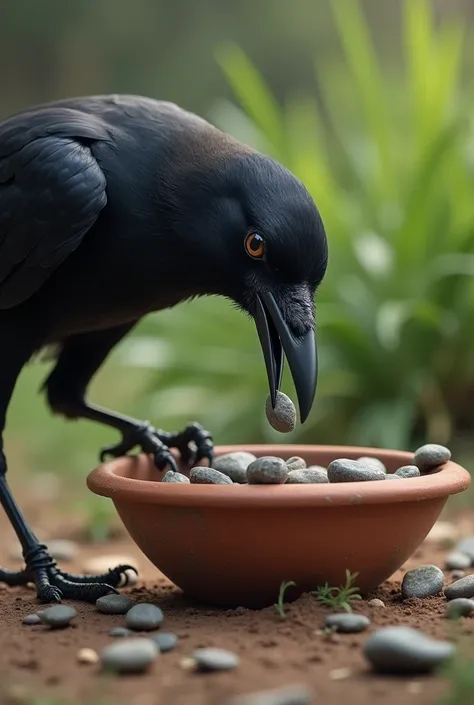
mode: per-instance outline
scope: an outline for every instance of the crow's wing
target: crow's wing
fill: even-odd
[[[22,114],[0,124],[0,309],[11,308],[25,301],[38,290],[59,265],[78,247],[106,204],[106,179],[89,146],[96,141],[109,141],[111,137],[104,122],[94,116],[75,110],[52,107]]]

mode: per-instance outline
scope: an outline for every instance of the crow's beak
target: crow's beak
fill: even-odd
[[[264,357],[269,383],[271,400],[274,408],[276,401],[276,394],[280,387],[283,369],[283,352],[286,356],[297,394],[301,424],[307,419],[313,403],[316,389],[318,367],[317,362],[317,354],[314,330],[311,329],[301,337],[295,337],[286,323],[272,294],[265,292],[256,296],[255,313],[255,321]]]

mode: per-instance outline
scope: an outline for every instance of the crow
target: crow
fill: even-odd
[[[0,569],[0,581],[14,587],[34,582],[40,602],[56,602],[63,598],[92,601],[124,584],[129,566],[121,565],[97,576],[72,575],[61,570],[27,523],[9,488],[3,440],[8,408],[20,370],[41,351],[54,346],[54,366],[42,387],[51,411],[70,419],[88,419],[114,428],[122,435],[119,444],[103,449],[99,458],[119,457],[136,448],[152,456],[158,469],[178,469],[170,449],[175,448],[184,463],[213,462],[213,436],[198,423],[189,423],[182,432],[170,433],[88,402],[88,385],[113,349],[145,315],[200,296],[223,296],[254,320],[262,349],[273,406],[280,386],[285,355],[297,393],[301,423],[307,419],[315,396],[317,377],[314,295],[326,272],[328,256],[327,238],[320,213],[304,185],[284,166],[230,136],[202,118],[172,103],[133,95],[103,95],[57,100],[19,112],[0,123],[0,501],[22,546],[25,568],[18,572]]]

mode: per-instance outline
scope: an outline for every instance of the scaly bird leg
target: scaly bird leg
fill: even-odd
[[[39,541],[28,525],[12,495],[6,479],[6,459],[4,453],[0,449],[0,501],[13,527],[22,546],[25,563],[25,569],[17,572],[0,568],[0,581],[10,586],[18,586],[33,582],[36,586],[37,596],[41,602],[60,601],[62,598],[95,602],[98,598],[111,592],[117,592],[116,587],[126,585],[128,581],[127,570],[137,571],[131,565],[120,565],[104,574],[91,576],[69,574],[58,569],[55,561],[49,554],[46,546]]]
[[[60,601],[62,597],[79,600],[94,601],[99,597],[111,592],[117,592],[116,588],[128,582],[127,570],[137,571],[131,566],[125,565],[119,566],[102,575],[91,576],[73,575],[60,571],[44,544],[40,543],[28,524],[12,494],[6,478],[7,463],[3,447],[3,432],[5,425],[6,413],[16,381],[22,368],[35,349],[35,339],[29,337],[30,326],[9,326],[4,319],[0,321],[0,340],[2,340],[2,354],[0,368],[0,502],[21,544],[25,565],[24,570],[16,572],[0,568],[0,582],[15,586],[35,583],[38,599],[43,602]]]
[[[135,324],[128,324],[117,328],[79,335],[66,340],[63,344],[57,363],[44,385],[51,408],[69,418],[82,418],[92,420],[117,429],[123,435],[120,443],[102,449],[100,459],[125,455],[136,447],[153,456],[157,468],[164,469],[167,465],[173,470],[177,470],[177,464],[169,448],[176,448],[179,452],[182,460],[187,464],[196,464],[206,458],[211,465],[213,458],[213,444],[211,435],[197,423],[190,423],[182,432],[170,433],[154,427],[148,422],[144,422],[94,405],[85,400],[86,390],[91,379],[113,348]]]

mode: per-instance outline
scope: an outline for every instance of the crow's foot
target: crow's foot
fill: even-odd
[[[60,602],[62,598],[90,602],[94,602],[100,597],[112,592],[117,593],[117,587],[125,586],[128,581],[127,570],[137,571],[133,566],[125,565],[120,565],[101,575],[76,575],[63,572],[57,568],[55,560],[48,553],[45,545],[37,545],[30,550],[25,557],[26,566],[24,570],[15,572],[0,568],[0,581],[10,586],[19,586],[31,583],[36,584],[37,597],[42,603]]]
[[[183,431],[176,433],[170,433],[156,429],[146,421],[145,423],[131,427],[122,433],[122,440],[119,444],[102,449],[100,456],[102,462],[108,457],[116,458],[124,455],[137,446],[141,448],[143,452],[153,455],[155,464],[158,469],[163,469],[168,465],[171,470],[177,471],[178,467],[175,459],[171,453],[169,448],[175,448],[179,451],[182,461],[187,465],[199,463],[204,458],[208,460],[209,464],[212,464],[214,447],[211,434],[196,423],[188,424]]]

